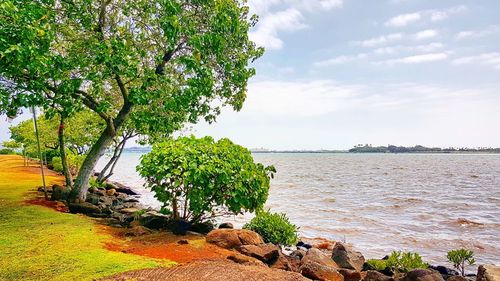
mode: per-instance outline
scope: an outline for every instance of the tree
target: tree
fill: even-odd
[[[85,200],[89,179],[97,162],[127,122],[139,133],[153,140],[168,136],[188,121],[193,123],[201,118],[213,122],[223,106],[228,105],[239,111],[246,96],[247,81],[256,72],[247,65],[262,55],[263,51],[248,39],[248,31],[256,22],[256,16],[249,16],[245,1],[231,0],[148,0],[129,1],[107,0],[40,1],[6,0],[0,3],[0,113],[14,115],[23,107],[34,105],[47,109],[57,107],[69,115],[86,108],[98,114],[106,125],[90,149],[75,181],[71,197],[77,200]]]
[[[453,265],[461,274],[463,276],[465,276],[465,268],[466,262],[469,266],[475,264],[474,254],[473,251],[464,249],[456,249],[458,250],[453,250],[447,253],[447,257],[448,259]]]
[[[146,181],[146,186],[154,192],[157,199],[163,203],[162,211],[171,214],[172,218],[195,222],[221,215],[230,214],[237,214],[243,211],[251,212],[261,210],[267,199],[270,179],[275,171],[273,166],[265,167],[259,163],[255,163],[249,150],[233,143],[227,139],[222,139],[216,142],[210,137],[198,139],[193,137],[183,137],[178,139],[156,144],[150,153],[142,156],[140,164],[137,168],[140,174]]]

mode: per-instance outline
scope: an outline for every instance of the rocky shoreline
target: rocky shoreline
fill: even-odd
[[[140,205],[137,194],[130,188],[119,183],[109,181],[102,187],[89,189],[86,202],[72,203],[67,204],[69,212],[84,214],[91,217],[103,219],[109,225],[115,227],[126,228],[130,235],[137,236],[148,234],[155,231],[170,231],[177,235],[183,235],[190,231],[206,235],[206,242],[235,252],[226,259],[242,266],[250,266],[268,270],[280,270],[296,274],[286,275],[280,280],[323,280],[346,281],[445,281],[500,281],[499,267],[486,265],[479,266],[477,275],[459,276],[458,271],[442,266],[431,266],[427,269],[417,269],[404,273],[395,272],[388,268],[378,269],[367,263],[362,253],[353,250],[349,245],[339,242],[323,240],[300,241],[297,245],[284,247],[263,242],[259,234],[249,230],[239,229],[233,229],[232,223],[223,223],[216,228],[209,223],[203,223],[192,225],[183,221],[175,221],[157,211]],[[54,185],[49,191],[51,195],[51,200],[65,202],[69,192],[64,186]],[[189,243],[180,236],[179,243]]]

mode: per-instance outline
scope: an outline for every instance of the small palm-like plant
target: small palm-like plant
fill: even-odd
[[[473,251],[464,249],[458,249],[447,252],[447,256],[448,260],[452,263],[455,268],[460,272],[462,276],[465,276],[465,269],[466,263],[469,265],[474,265],[475,263],[474,255]]]

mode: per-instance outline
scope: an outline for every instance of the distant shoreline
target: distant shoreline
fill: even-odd
[[[425,151],[419,152],[415,151],[411,152],[377,152],[373,151],[353,152],[346,150],[251,150],[252,153],[257,154],[275,154],[279,153],[286,154],[500,154],[500,150],[498,151],[467,150],[447,151]],[[151,151],[151,148],[126,148],[123,152],[138,153],[147,153]]]

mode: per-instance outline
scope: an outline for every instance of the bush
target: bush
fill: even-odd
[[[447,253],[447,257],[448,259],[453,265],[461,274],[463,276],[465,276],[465,264],[471,265],[475,264],[474,254],[473,251],[464,249],[456,249],[458,250],[453,250]]]
[[[11,149],[7,148],[2,148],[4,149],[0,149],[0,155],[16,154],[15,153],[15,151]]]
[[[386,265],[394,271],[397,272],[408,272],[414,269],[422,268],[423,269],[428,268],[428,264],[423,262],[421,256],[417,253],[395,251],[394,250],[386,261]]]
[[[223,215],[261,210],[267,199],[270,179],[275,171],[273,166],[265,167],[261,164],[255,163],[249,150],[233,143],[227,139],[222,139],[216,142],[210,137],[198,139],[194,137],[183,137],[176,140],[170,140],[154,145],[151,152],[141,157],[141,163],[137,168],[139,173],[146,180],[145,186],[149,188],[155,193],[155,197],[163,204],[161,212],[170,215],[174,219],[180,219],[193,222],[197,222]]]
[[[76,155],[72,153],[67,153],[67,159],[69,171],[72,175],[77,175],[80,168],[85,158],[85,155]],[[52,160],[53,170],[57,172],[62,172],[63,168],[62,167],[62,162],[60,157],[58,156],[57,156],[52,158]]]
[[[366,262],[369,266],[375,270],[380,271],[382,271],[386,269],[387,268],[387,264],[386,260],[370,259],[366,261]]]
[[[256,232],[260,234],[263,238],[266,243],[269,243],[285,245],[292,245],[296,243],[298,239],[298,227],[291,223],[288,218],[284,213],[272,213],[269,211],[262,211],[257,214],[251,221],[242,227]]]

